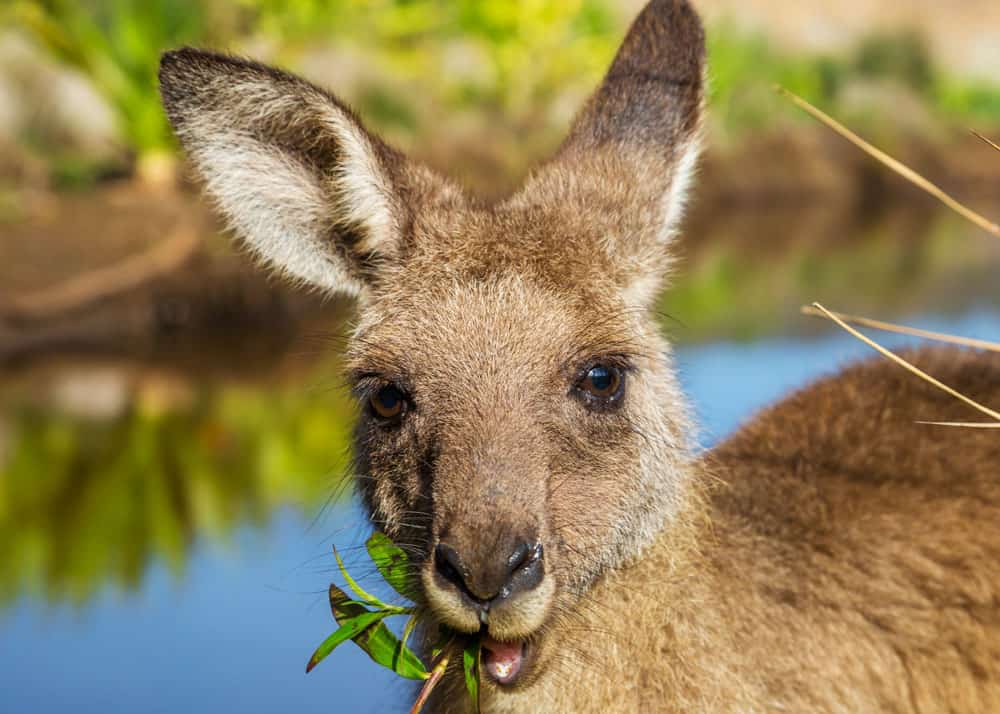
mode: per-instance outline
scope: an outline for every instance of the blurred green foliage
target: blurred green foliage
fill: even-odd
[[[301,71],[333,87],[382,130],[404,143],[432,135],[438,138],[472,119],[482,137],[491,138],[507,153],[503,134],[552,134],[561,131],[609,63],[630,18],[611,0],[526,0],[514,3],[472,0],[18,0],[2,16],[28,29],[54,56],[86,73],[116,111],[123,139],[138,155],[174,147],[159,105],[155,74],[160,51],[186,44],[234,50]],[[727,135],[774,125],[777,116],[798,116],[772,95],[770,85],[778,83],[836,113],[846,90],[857,80],[887,80],[904,87],[941,118],[964,124],[1000,123],[1000,90],[985,83],[964,82],[938,71],[920,37],[909,33],[870,36],[844,57],[791,55],[774,48],[763,37],[749,36],[724,23],[709,30],[712,119]]]
[[[23,595],[81,604],[110,584],[126,591],[138,586],[152,562],[163,562],[179,576],[195,538],[226,542],[240,525],[264,525],[275,509],[285,506],[297,507],[311,519],[332,496],[348,497],[349,441],[354,409],[341,390],[309,390],[300,385],[288,390],[232,388],[201,394],[190,408],[167,411],[138,401],[129,413],[108,422],[82,419],[32,407],[9,408],[11,452],[6,463],[0,462],[0,607]]]
[[[926,44],[919,35],[908,31],[895,34],[874,34],[863,40],[859,46],[853,59],[853,64],[859,75],[877,77],[894,77],[917,91],[932,90],[935,79],[934,72]]]
[[[87,75],[114,109],[124,140],[137,152],[164,150],[170,146],[169,131],[156,97],[156,75],[160,52],[163,47],[213,40],[198,0],[16,0],[8,11],[12,20],[21,24],[57,58]]]
[[[301,0],[289,2],[269,0],[17,0],[3,17],[22,27],[58,59],[87,74],[117,113],[124,139],[139,153],[172,147],[170,132],[158,104],[156,72],[161,51],[183,45],[217,47],[246,52],[294,67],[303,53],[315,47],[345,45],[361,49],[362,63],[369,61],[398,87],[432,78],[433,99],[448,108],[468,101],[504,112],[550,97],[563,82],[596,79],[613,52],[618,23],[608,0],[537,0],[515,3],[486,3],[475,0]],[[350,98],[372,112],[374,121],[413,128],[411,97],[397,97],[376,82]],[[476,73],[468,73],[469,64],[476,65]]]
[[[786,101],[768,90],[776,83],[833,113],[862,131],[871,130],[872,117],[845,103],[849,88],[863,82],[879,83],[906,91],[942,124],[977,125],[995,125],[1000,123],[1000,85],[964,80],[949,75],[936,67],[923,38],[912,32],[874,34],[862,39],[853,50],[842,55],[795,55],[775,49],[764,37],[743,35],[731,27],[720,26],[708,36],[711,102],[716,120],[721,122],[726,133],[738,135],[743,131],[764,129],[789,109]],[[887,96],[884,106],[877,107],[884,121],[896,121],[895,108]],[[792,112],[792,116],[811,122],[805,115]]]
[[[512,3],[466,0],[310,0],[288,3],[277,0],[240,0],[243,6],[254,9],[256,30],[292,53],[307,44],[348,42],[363,46],[395,74],[396,81],[423,80],[432,76],[442,98],[448,105],[470,101],[508,111],[521,109],[521,102],[547,101],[563,82],[576,82],[578,76],[597,76],[611,59],[621,22],[609,0],[534,0]],[[463,61],[481,65],[482,74],[472,79],[464,70]]]

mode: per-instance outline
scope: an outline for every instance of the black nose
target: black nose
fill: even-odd
[[[475,562],[472,558],[463,558],[455,547],[443,542],[435,548],[435,565],[439,575],[471,599],[475,605],[486,609],[505,600],[518,593],[532,589],[540,583],[544,575],[542,543],[519,540],[507,554],[499,557],[493,552]]]

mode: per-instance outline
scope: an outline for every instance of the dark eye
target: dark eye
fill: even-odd
[[[372,410],[376,416],[384,420],[390,420],[395,419],[401,416],[405,410],[406,402],[406,398],[403,392],[393,385],[386,385],[381,388],[370,397],[370,403]]]
[[[621,369],[612,365],[599,364],[590,368],[579,383],[577,387],[586,399],[595,406],[608,406],[619,398],[623,390],[624,375]]]

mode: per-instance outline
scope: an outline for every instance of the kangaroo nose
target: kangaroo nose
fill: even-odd
[[[444,542],[438,544],[435,550],[435,566],[439,575],[466,595],[478,606],[484,609],[501,602],[520,592],[532,589],[540,583],[544,575],[542,543],[529,543],[520,539],[505,556],[487,555],[482,563],[474,563],[464,559],[455,548]]]

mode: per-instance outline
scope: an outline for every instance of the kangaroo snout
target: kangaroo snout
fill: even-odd
[[[477,609],[484,612],[514,597],[520,593],[531,590],[540,584],[544,576],[543,547],[540,542],[517,539],[512,547],[494,547],[466,558],[453,546],[444,542],[439,543],[435,550],[435,566],[438,576],[467,597]]]
[[[486,625],[491,635],[503,639],[516,639],[529,636],[539,628],[546,617],[555,587],[542,538],[532,529],[506,529],[498,523],[491,527],[449,528],[434,545],[423,575],[425,590],[429,603],[440,619],[452,627],[466,632],[476,632]]]

